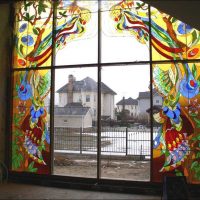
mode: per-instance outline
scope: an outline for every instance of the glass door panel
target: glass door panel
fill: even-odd
[[[102,178],[138,181],[150,181],[150,159],[151,155],[150,144],[150,119],[147,111],[150,107],[150,92],[149,88],[150,80],[150,76],[149,65],[134,65],[130,66],[122,66],[102,67],[101,108],[101,125],[102,123],[101,132],[101,174]]]
[[[58,175],[82,177],[97,177],[97,126],[96,128],[97,120],[97,67],[91,68],[77,68],[57,69],[55,75],[55,94],[54,117],[54,174]]]

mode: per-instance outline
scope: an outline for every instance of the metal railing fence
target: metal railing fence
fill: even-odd
[[[150,129],[142,129],[122,127],[102,127],[101,132],[101,152],[105,154],[130,155],[139,155],[150,156],[151,150],[151,138]],[[54,127],[54,150],[58,151],[62,151],[78,153],[82,154],[83,153],[95,153],[97,150],[97,127],[85,128],[74,128],[58,127]]]

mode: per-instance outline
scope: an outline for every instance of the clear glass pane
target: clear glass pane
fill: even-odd
[[[54,125],[54,174],[69,176],[84,177],[96,177],[97,167],[97,129],[96,125],[97,119],[97,67],[92,68],[79,68],[57,69],[55,75],[55,92]]]
[[[149,43],[149,28],[148,9],[148,5],[140,1],[103,1],[101,10],[102,30],[101,36],[102,38],[102,62],[106,63],[107,62],[119,62],[140,61],[144,61],[149,60],[149,51],[148,47]]]
[[[147,111],[150,107],[150,92],[149,88],[150,80],[150,72],[149,65],[142,65],[138,66],[124,66],[102,67],[102,74],[101,105],[101,121],[102,125],[101,140],[101,172],[102,178],[141,181],[150,181],[150,158],[151,154],[150,147],[150,124],[149,115]],[[114,76],[110,76],[111,74],[115,74]]]
[[[98,23],[97,15],[98,17],[97,11],[98,7],[97,6],[97,1],[83,1],[61,1],[57,9],[57,15],[56,38],[56,51],[55,64],[58,65],[80,64],[93,63],[97,63],[97,57],[98,53],[97,52],[98,48],[97,43],[98,39],[97,38],[97,27]]]
[[[151,7],[151,33],[152,37],[151,41],[152,47],[152,60],[182,60],[186,59],[187,40],[187,36],[185,23],[182,22],[172,16],[169,15],[153,7]]]
[[[13,100],[12,115],[12,170],[15,171],[30,172],[40,174],[50,174],[50,143],[49,122],[50,114],[49,109],[50,103],[50,85],[51,79],[49,70],[33,70],[31,71],[23,71],[15,72],[13,76],[14,76]]]

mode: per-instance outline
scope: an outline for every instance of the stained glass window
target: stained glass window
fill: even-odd
[[[99,161],[96,157],[100,150],[95,147],[100,140],[101,127],[97,127],[100,122],[111,125],[119,123],[121,117],[117,111],[121,106],[114,103],[114,96],[122,90],[122,95],[126,93],[135,96],[134,91],[142,92],[139,84],[135,83],[137,73],[142,69],[146,69],[145,76],[138,75],[147,89],[148,83],[148,101],[149,109],[143,110],[148,115],[147,126],[153,125],[152,129],[148,128],[148,138],[152,137],[152,153],[148,158],[152,157],[151,181],[160,182],[166,173],[177,176],[184,175],[190,183],[200,183],[200,170],[199,134],[200,124],[199,105],[200,65],[196,60],[200,58],[200,32],[189,25],[141,1],[136,0],[102,1],[68,0],[49,1],[21,1],[14,3],[14,23],[13,68],[12,74],[13,78],[12,133],[12,170],[30,172],[49,175],[53,164],[50,152],[50,146],[54,148],[55,144],[50,145],[50,134],[52,138],[56,129],[50,125],[61,122],[52,115],[52,111],[69,110],[67,88],[63,89],[61,84],[73,75],[68,73],[68,77],[57,68],[76,73],[80,80],[72,80],[76,84],[71,86],[71,96],[70,103],[88,111],[90,129],[82,126],[83,114],[75,117],[71,114],[67,119],[62,116],[62,126],[73,126],[76,120],[78,124],[73,134],[80,137],[83,132],[86,139],[91,138],[94,143],[90,144],[95,152],[95,170],[101,168]],[[131,100],[138,101],[130,108],[135,108],[135,113],[140,112],[141,108],[139,97]],[[108,109],[104,108],[106,100],[100,95],[103,90],[109,103]],[[95,67],[95,81],[87,76]],[[133,120],[135,115],[132,110],[125,113]],[[57,95],[54,87],[59,85],[61,93]],[[110,140],[105,142],[103,137],[104,144],[109,145]],[[107,86],[102,85],[102,80],[106,82]],[[82,149],[82,140],[78,143]],[[99,176],[95,172],[91,177]],[[124,103],[127,99],[120,97]],[[55,98],[50,99],[50,94]],[[113,86],[110,89],[107,85]],[[103,177],[110,177],[104,174]],[[87,87],[88,83],[92,84]]]

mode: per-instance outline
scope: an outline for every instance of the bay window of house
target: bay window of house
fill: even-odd
[[[11,129],[12,141],[10,145],[11,165],[9,170],[17,172],[65,176],[66,180],[72,180],[67,178],[76,177],[93,178],[98,181],[102,179],[161,182],[164,175],[169,174],[174,176],[185,175],[189,183],[199,183],[199,130],[200,119],[199,100],[200,72],[199,68],[200,46],[200,36],[199,31],[180,21],[140,1],[135,0],[103,1],[72,0],[38,1],[31,0],[12,3],[15,9],[14,18],[14,39],[12,75],[12,120]]]

